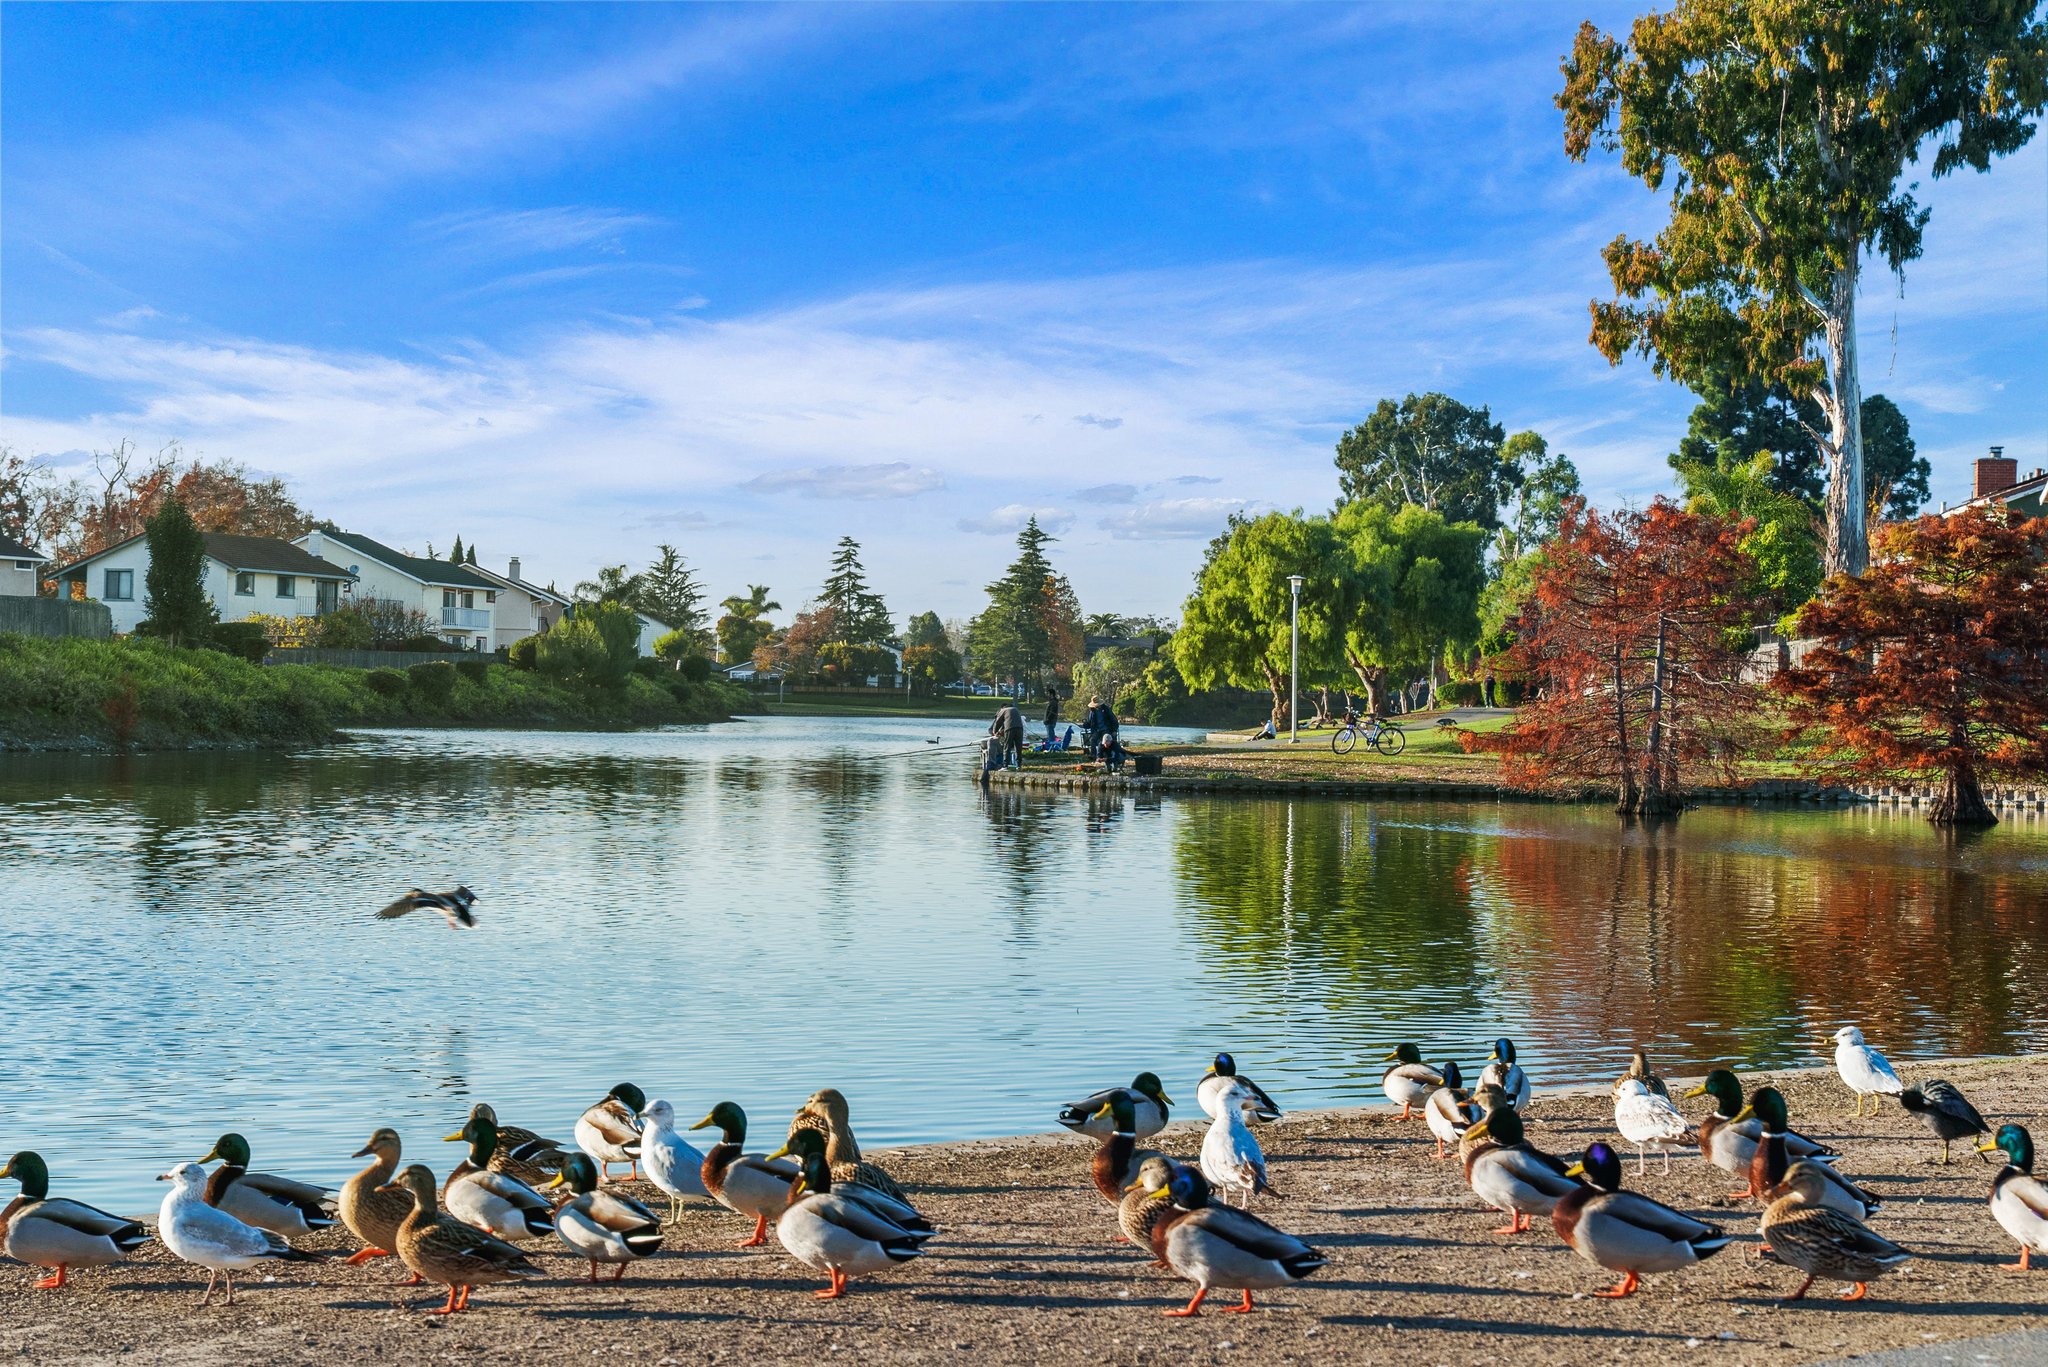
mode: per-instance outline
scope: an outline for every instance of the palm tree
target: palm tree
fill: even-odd
[[[619,602],[636,607],[642,588],[642,576],[629,573],[627,565],[621,565],[600,567],[594,579],[579,582],[575,588],[575,595],[579,600],[598,603]]]
[[[746,598],[735,594],[723,600],[721,606],[727,614],[748,621],[758,621],[769,612],[781,610],[781,604],[768,598],[770,591],[768,586],[750,585]]]

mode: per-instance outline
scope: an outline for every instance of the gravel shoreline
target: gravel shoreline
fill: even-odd
[[[1114,1213],[1086,1181],[1092,1142],[1062,1134],[875,1151],[941,1229],[925,1258],[824,1303],[808,1294],[823,1282],[779,1249],[735,1250],[748,1226],[726,1211],[695,1203],[661,1255],[598,1287],[558,1244],[539,1246],[549,1282],[479,1289],[468,1313],[443,1319],[416,1313],[441,1299],[414,1287],[400,1309],[392,1263],[274,1265],[242,1287],[233,1308],[196,1306],[205,1279],[154,1244],[128,1263],[77,1274],[65,1291],[33,1291],[29,1268],[0,1262],[0,1357],[35,1363],[251,1363],[602,1358],[633,1363],[823,1360],[842,1353],[885,1363],[1230,1361],[1436,1364],[1510,1353],[1521,1363],[1633,1362],[1802,1363],[2035,1327],[2048,1303],[2048,1265],[2028,1275],[1996,1269],[2017,1251],[1984,1207],[1993,1167],[1959,1149],[1952,1169],[1931,1164],[1939,1145],[1893,1104],[1875,1120],[1847,1118],[1848,1095],[1830,1069],[1767,1074],[1788,1096],[1795,1125],[1844,1149],[1842,1169],[1887,1199],[1872,1226],[1919,1256],[1855,1305],[1830,1298],[1846,1288],[1817,1284],[1821,1298],[1779,1307],[1799,1275],[1755,1258],[1756,1206],[1727,1200],[1728,1176],[1693,1156],[1627,1184],[1740,1235],[1726,1252],[1682,1273],[1649,1277],[1636,1297],[1612,1302],[1589,1295],[1614,1280],[1564,1247],[1546,1225],[1512,1239],[1485,1232],[1501,1221],[1468,1193],[1453,1162],[1438,1162],[1423,1124],[1381,1107],[1294,1113],[1264,1132],[1278,1201],[1261,1201],[1259,1214],[1333,1255],[1332,1265],[1306,1283],[1261,1297],[1255,1314],[1162,1319],[1192,1288],[1117,1242]],[[2048,1056],[1904,1065],[1908,1083],[1942,1075],[1961,1086],[1993,1124],[2015,1119],[2048,1140]],[[1615,1134],[1604,1090],[1540,1093],[1527,1112],[1531,1140],[1560,1154]],[[1192,1159],[1201,1129],[1178,1122],[1155,1145]],[[1169,1087],[1194,1114],[1192,1083]],[[333,1234],[313,1246],[354,1247]]]

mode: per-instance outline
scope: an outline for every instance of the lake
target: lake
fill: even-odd
[[[200,1155],[229,1127],[249,1135],[258,1167],[338,1183],[372,1128],[389,1123],[438,1171],[459,1155],[443,1143],[475,1100],[565,1141],[581,1108],[630,1079],[693,1121],[723,1098],[741,1102],[772,1149],[793,1107],[818,1086],[840,1086],[868,1145],[1047,1130],[1058,1104],[1153,1068],[1189,1114],[1197,1077],[1219,1047],[1290,1107],[1379,1101],[1380,1057],[1403,1039],[1476,1072],[1496,1034],[1512,1035],[1539,1084],[1613,1076],[1639,1042],[1669,1071],[1824,1062],[1835,1027],[1858,1022],[1895,1060],[2048,1049],[2048,822],[2027,816],[1957,842],[1907,812],[1705,808],[1668,827],[1625,828],[1601,806],[1166,798],[978,790],[965,753],[936,750],[979,733],[973,722],[802,718],[624,735],[467,732],[375,733],[303,754],[0,757],[0,886],[10,925],[0,1006],[7,1151],[31,1146],[49,1158],[59,1191],[130,1213],[154,1208],[157,1172]],[[452,934],[433,916],[379,923],[371,913],[409,885],[474,888],[481,929]]]

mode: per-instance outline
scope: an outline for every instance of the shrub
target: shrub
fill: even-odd
[[[366,685],[374,692],[386,697],[399,697],[407,691],[407,676],[396,669],[378,668],[368,672],[365,678]]]
[[[207,644],[215,649],[256,664],[261,664],[270,647],[270,639],[263,623],[254,621],[241,621],[216,624],[207,630]]]
[[[459,649],[439,637],[422,633],[406,637],[387,647],[407,652],[452,652]]]
[[[565,618],[541,638],[536,654],[540,670],[554,678],[590,685],[618,686],[632,675],[638,655],[639,620],[633,609],[614,602],[580,605],[573,617]]]
[[[458,676],[455,666],[451,662],[439,661],[410,666],[405,672],[412,684],[424,698],[438,705],[445,705],[452,697]]]
[[[317,618],[310,644],[323,648],[349,650],[371,649],[377,641],[372,617],[361,607],[353,603],[339,607]]]
[[[453,666],[462,676],[479,685],[483,684],[487,681],[490,661],[482,658],[468,658],[455,661]]]
[[[541,636],[528,636],[516,641],[508,650],[508,662],[515,670],[532,671],[537,667],[537,650]]]
[[[691,654],[683,657],[680,663],[679,673],[682,679],[693,684],[706,682],[710,678],[712,670],[711,662],[701,654]]]
[[[689,630],[679,629],[665,633],[656,639],[653,646],[655,656],[664,661],[677,661],[696,654],[701,633]]]
[[[1483,697],[1482,683],[1468,681],[1453,681],[1438,685],[1436,694],[1439,705],[1445,707],[1462,707],[1479,705]]]
[[[664,681],[676,675],[675,667],[667,661],[651,657],[640,657],[635,659],[631,667],[632,673],[658,681]]]

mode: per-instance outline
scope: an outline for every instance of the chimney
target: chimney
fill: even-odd
[[[323,534],[318,528],[307,531],[304,548],[307,553],[317,559],[324,559],[323,550]]]
[[[519,558],[513,556],[509,561],[507,576],[515,581],[521,578],[520,572],[521,566]]]
[[[1972,497],[1976,498],[2008,488],[2018,483],[2018,460],[2003,457],[2003,446],[1990,446],[1990,456],[1975,460],[1974,467]]]

